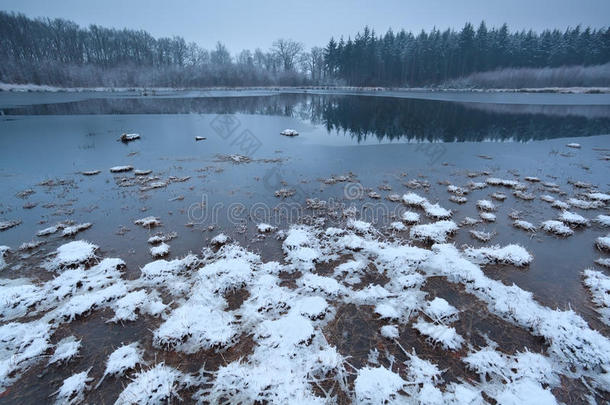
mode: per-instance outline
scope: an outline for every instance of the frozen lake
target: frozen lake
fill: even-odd
[[[386,270],[374,244],[385,243],[433,252],[432,242],[414,239],[411,224],[397,227],[405,210],[419,213],[423,224],[438,221],[425,207],[405,204],[401,196],[412,192],[451,211],[450,219],[459,226],[467,216],[480,221],[462,225],[445,240],[465,255],[465,249],[519,244],[533,257],[526,266],[470,259],[486,278],[531,292],[538,307],[561,312],[572,308],[598,336],[591,349],[608,347],[609,330],[582,279],[586,268],[609,274],[595,259],[608,258],[608,250],[596,247],[595,240],[608,234],[608,228],[594,219],[609,215],[608,201],[600,202],[610,190],[610,100],[607,94],[570,94],[358,93],[259,90],[253,91],[167,92],[148,97],[137,93],[0,93],[0,220],[21,222],[0,233],[0,244],[10,247],[1,277],[39,286],[63,272],[63,267],[49,271],[43,267],[59,246],[74,240],[85,240],[99,246],[95,257],[123,259],[122,280],[137,283],[143,267],[154,260],[147,239],[160,232],[178,234],[165,242],[171,247],[166,260],[179,259],[192,252],[207,264],[225,259],[223,251],[201,252],[221,232],[265,262],[276,261],[287,267],[273,275],[284,292],[296,299],[323,297],[329,307],[325,315],[306,317],[300,327],[312,327],[312,343],[294,353],[310,356],[311,344],[351,357],[347,387],[340,388],[337,368],[319,377],[321,388],[309,384],[308,396],[323,397],[322,391],[334,385],[338,402],[348,402],[358,371],[368,366],[373,351],[378,349],[379,363],[387,367],[384,349],[401,364],[408,360],[399,345],[446,370],[438,387],[446,395],[460,381],[494,398],[500,385],[478,383],[477,371],[465,366],[464,359],[492,339],[509,358],[527,349],[547,357],[561,381],[541,381],[541,388],[566,403],[583,401],[592,391],[579,380],[582,375],[590,386],[599,386],[607,374],[605,359],[569,376],[566,360],[551,344],[555,337],[497,308],[465,279],[443,273],[459,269],[458,264],[436,267],[431,258],[401,264],[401,256],[388,261]],[[1,399],[12,403],[44,402],[69,375],[89,369],[95,385],[104,372],[106,357],[121,344],[139,341],[149,365],[163,361],[185,373],[196,373],[206,363],[209,372],[241,359],[251,367],[266,344],[254,326],[244,322],[246,303],[259,279],[248,276],[218,296],[226,298],[233,336],[226,342],[184,350],[200,329],[159,346],[155,334],[196,292],[195,270],[184,276],[185,292],[172,291],[174,280],[164,280],[156,285],[128,284],[127,290],[157,291],[167,309],[152,316],[139,307],[137,320],[113,323],[113,299],[98,303],[71,321],[49,321],[53,327],[43,351],[16,367]],[[452,351],[414,327],[419,318],[434,323],[424,310],[423,295],[427,301],[442,297],[461,312],[452,326],[465,341]],[[396,288],[401,270],[423,276],[423,281],[403,290],[422,302],[396,316],[385,317],[379,310],[405,299]],[[321,255],[294,261],[284,239],[298,223],[309,227],[309,237],[320,240],[320,246],[300,245]],[[60,339],[73,335],[82,340],[81,355],[63,366],[46,369],[47,356]],[[62,306],[68,296],[44,305],[36,301],[18,316],[3,308],[1,322],[32,322]],[[129,380],[107,376],[101,386],[86,393],[87,402],[114,402]],[[563,238],[540,229],[541,222],[558,219],[563,210],[585,217],[587,225],[566,224],[573,234]],[[36,235],[41,229],[68,222],[93,225],[69,237]],[[323,232],[330,226],[370,241],[356,249],[344,246]],[[335,280],[343,293],[335,293],[307,285],[307,273]],[[389,290],[392,297],[359,300],[354,293],[376,284]],[[363,262],[358,284],[334,269],[353,260]],[[481,221],[478,200],[493,201],[495,221]],[[147,230],[133,222],[147,216],[157,217],[163,225]],[[18,302],[22,297],[3,279],[3,300]],[[379,334],[381,326],[395,325],[399,333],[395,340]],[[110,173],[110,167],[127,166],[150,173]],[[512,226],[516,217],[537,228],[532,233]],[[118,141],[122,133],[138,133],[142,138],[128,143]],[[184,385],[179,391],[188,402],[198,388]],[[282,310],[260,321],[278,322],[287,314]],[[299,131],[297,138],[279,135],[287,127]],[[489,242],[472,237],[472,230],[489,234]],[[23,242],[44,241],[32,249],[18,249]],[[267,234],[256,229],[261,222],[276,228]],[[596,400],[608,400],[608,392],[598,390]],[[493,178],[513,181],[507,186],[497,185]],[[373,224],[364,232],[356,219]],[[312,371],[299,366],[294,378]],[[3,362],[15,353],[5,348]],[[452,184],[465,192],[449,192]],[[88,176],[81,173],[100,170],[99,174]]]

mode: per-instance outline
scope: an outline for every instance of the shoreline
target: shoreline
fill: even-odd
[[[462,88],[440,87],[367,87],[345,86],[240,86],[236,87],[222,86],[192,88],[184,87],[140,87],[136,86],[118,87],[62,87],[45,85],[4,83],[0,82],[0,92],[14,92],[18,93],[27,92],[54,93],[106,92],[112,93],[123,92],[141,92],[145,93],[185,91],[251,91],[255,90],[270,91],[317,91],[322,90],[343,92],[347,91],[368,93],[373,92],[411,92],[434,93],[452,92],[467,93],[530,93],[534,94],[541,93],[572,94],[610,94],[610,87],[552,87],[530,88]]]

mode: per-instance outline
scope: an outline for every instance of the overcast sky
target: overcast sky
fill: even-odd
[[[551,26],[563,29],[580,24],[601,27],[609,25],[610,0],[385,0],[370,1],[358,0],[260,0],[256,1],[238,0],[228,1],[162,0],[0,0],[0,10],[21,12],[31,17],[59,17],[75,21],[81,25],[98,24],[106,27],[144,29],[156,37],[178,35],[183,36],[188,42],[193,41],[207,48],[212,48],[217,41],[222,41],[234,53],[242,49],[269,48],[274,40],[281,37],[295,39],[310,47],[316,45],[324,46],[331,36],[352,36],[367,24],[381,34],[391,27],[394,31],[404,28],[415,32],[436,26],[442,29],[449,27],[459,29],[467,20],[477,24],[483,19],[491,26],[507,22],[511,29],[532,28],[538,31]]]

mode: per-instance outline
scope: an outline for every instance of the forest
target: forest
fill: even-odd
[[[323,47],[314,47],[308,50],[301,43],[288,39],[278,39],[267,49],[244,50],[233,56],[220,41],[211,51],[193,43],[187,43],[182,37],[156,38],[143,30],[115,29],[94,25],[84,28],[73,22],[62,19],[32,19],[22,14],[0,12],[0,83],[39,84],[70,87],[89,87],[93,86],[122,87],[130,86],[153,87],[263,86],[278,85],[292,86],[317,85],[381,86],[396,87],[435,86],[460,83],[475,85],[489,83],[501,88],[503,79],[495,81],[478,73],[498,71],[512,83],[522,83],[535,87],[538,80],[548,86],[610,86],[610,27],[601,29],[578,26],[564,30],[550,29],[538,33],[533,31],[510,31],[506,23],[498,28],[488,28],[483,21],[477,27],[467,22],[461,30],[433,30],[416,34],[404,30],[378,35],[367,27],[353,37],[332,39]],[[523,76],[529,80],[517,80]]]

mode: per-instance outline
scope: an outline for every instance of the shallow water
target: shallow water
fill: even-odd
[[[257,223],[266,222],[284,229],[317,213],[304,206],[305,198],[317,198],[342,206],[355,206],[363,219],[374,223],[388,237],[407,241],[409,232],[392,233],[387,227],[406,207],[384,197],[413,191],[452,210],[456,223],[466,216],[478,218],[475,202],[503,190],[508,199],[497,202],[496,222],[462,228],[451,242],[476,246],[522,244],[535,258],[525,269],[506,265],[483,267],[488,277],[519,285],[547,307],[577,310],[593,328],[608,336],[608,327],[601,323],[580,275],[585,268],[603,269],[592,262],[605,255],[594,248],[594,238],[607,234],[607,229],[595,224],[579,229],[568,239],[538,231],[535,235],[513,228],[508,213],[521,210],[521,218],[535,224],[558,217],[559,211],[538,197],[549,192],[539,183],[527,183],[536,200],[518,200],[508,188],[489,187],[469,192],[464,206],[450,202],[445,182],[460,186],[492,176],[523,181],[525,175],[556,183],[565,195],[551,194],[562,201],[583,191],[569,182],[589,182],[603,193],[609,191],[610,105],[601,97],[555,95],[545,98],[514,94],[491,105],[454,95],[443,101],[360,95],[314,94],[281,94],[261,91],[250,94],[169,94],[164,97],[142,97],[135,94],[58,94],[48,95],[0,93],[4,116],[0,117],[0,220],[20,219],[23,223],[0,234],[0,244],[12,247],[3,278],[31,277],[44,280],[52,276],[39,266],[49,252],[71,239],[85,239],[100,246],[102,257],[120,257],[127,262],[127,278],[137,278],[141,267],[152,260],[146,239],[157,231],[178,233],[171,245],[170,259],[201,250],[220,231],[269,260],[283,260],[280,244],[272,235],[262,239],[255,229]],[[78,362],[38,378],[41,368],[35,367],[1,397],[1,401],[28,403],[46,398],[70,374],[102,361],[121,341],[139,339],[149,346],[154,322],[143,318],[134,323],[109,327],[97,313],[65,327],[83,338],[84,350]],[[464,312],[458,331],[469,336],[467,322],[478,332],[472,334],[472,343],[483,344],[479,335],[486,332],[508,352],[544,349],[540,340],[496,317],[488,317],[481,302],[441,280],[428,282],[424,290],[445,298]],[[337,310],[340,315],[324,331],[343,355],[353,355],[356,368],[363,365],[371,348],[380,346],[379,324],[371,310],[345,305]],[[401,341],[449,370],[446,379],[471,378],[459,365],[458,357],[444,360],[443,352],[428,348],[410,327],[404,326]],[[56,235],[38,239],[35,232],[64,220],[93,223],[92,227],[69,239]],[[212,364],[219,362],[211,353],[172,360],[172,352],[161,355],[171,365],[183,365],[185,370],[196,371],[207,356]],[[156,179],[137,182],[133,172],[112,174],[109,167],[131,164],[136,169],[150,169]],[[118,394],[119,384],[115,380],[87,399],[112,402]],[[134,220],[151,215],[159,217],[164,225],[149,231],[133,224]],[[469,228],[496,232],[489,243],[476,242],[468,233]],[[33,239],[48,241],[26,257],[16,247]],[[590,219],[601,213],[608,214],[608,207],[592,210],[570,209]],[[141,139],[125,144],[117,140],[122,132],[139,132]],[[412,190],[404,184],[415,178],[430,185]],[[301,135],[293,138],[278,135],[285,128],[295,128]],[[283,200],[273,194],[284,187],[295,194]],[[169,181],[165,187],[146,190],[151,181]],[[325,180],[339,174],[350,178],[330,185]],[[228,157],[235,153],[249,158],[239,164]],[[327,225],[344,221],[327,214]],[[97,176],[82,176],[85,170],[101,170]],[[382,199],[368,198],[368,191],[378,191]],[[93,367],[96,379],[103,371],[100,365]],[[570,142],[580,143],[580,150],[566,147]],[[18,194],[28,188],[35,192],[25,197]],[[26,393],[21,387],[35,386]],[[467,174],[487,172],[474,177]]]

